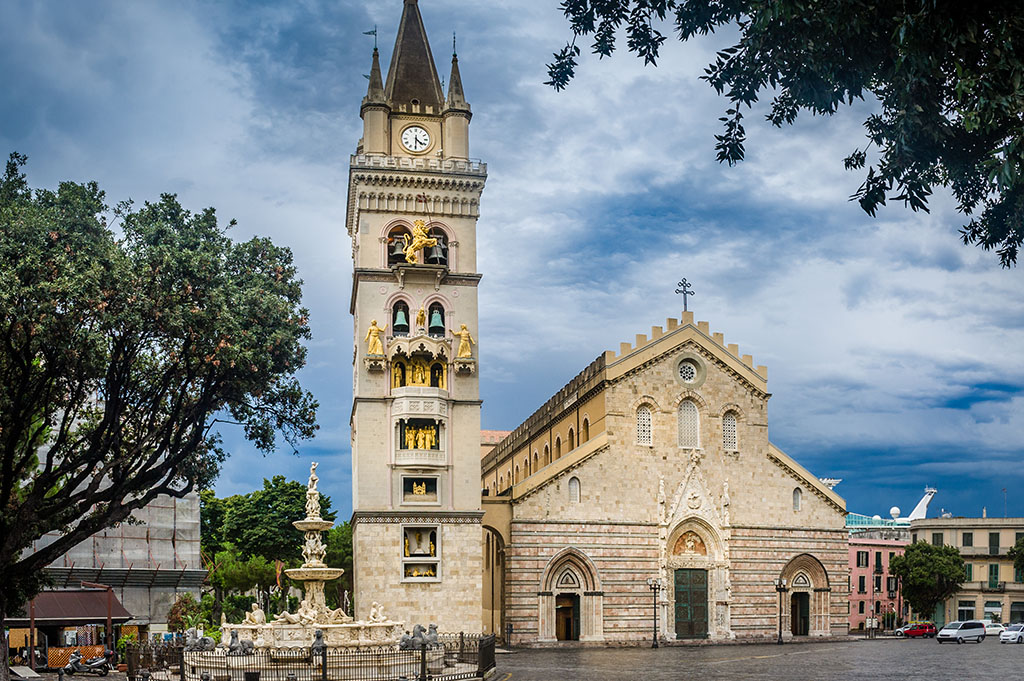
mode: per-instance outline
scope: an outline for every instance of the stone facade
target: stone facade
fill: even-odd
[[[480,404],[478,384],[476,226],[487,166],[468,157],[469,105],[463,95],[457,60],[453,57],[447,97],[442,91],[417,4],[406,1],[386,79],[382,78],[378,52],[374,51],[367,94],[362,103],[363,135],[351,160],[346,225],[352,241],[354,272],[351,308],[355,329],[352,418],[354,589],[356,619],[367,619],[372,601],[385,603],[389,617],[410,624],[435,622],[442,631],[481,631],[481,505],[479,488]]]
[[[933,518],[911,521],[911,540],[956,546],[964,559],[968,572],[967,578],[958,593],[937,608],[935,613],[922,614],[923,617],[933,617],[938,627],[949,621],[968,619],[989,619],[1006,623],[1024,622],[1024,572],[1016,570],[1007,553],[1024,535],[1024,518]]]
[[[505,623],[512,625],[514,644],[543,644],[560,640],[622,642],[650,640],[652,633],[652,579],[661,584],[658,603],[659,636],[666,639],[753,639],[783,636],[833,636],[847,633],[848,556],[844,500],[768,441],[766,368],[754,364],[686,312],[681,320],[672,320],[617,352],[601,356],[483,458],[482,487],[512,507],[506,528],[485,516],[485,525],[498,535],[503,553]],[[786,579],[781,609],[774,579]]]

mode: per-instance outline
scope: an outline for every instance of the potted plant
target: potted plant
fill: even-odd
[[[133,632],[128,632],[120,636],[117,641],[115,647],[118,654],[117,672],[123,672],[127,670],[127,664],[122,661],[126,659],[126,651],[128,646],[137,644],[138,640],[137,635]]]

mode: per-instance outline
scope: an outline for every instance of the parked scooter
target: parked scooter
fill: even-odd
[[[68,664],[63,668],[63,672],[69,676],[79,673],[92,673],[101,676],[106,676],[112,668],[111,659],[113,655],[113,651],[107,650],[104,655],[94,657],[84,661],[79,649],[75,649],[70,655]]]

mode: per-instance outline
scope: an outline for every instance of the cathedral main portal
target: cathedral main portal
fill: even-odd
[[[674,573],[675,593],[675,629],[677,638],[705,638],[708,634],[708,571],[703,569],[676,569]]]

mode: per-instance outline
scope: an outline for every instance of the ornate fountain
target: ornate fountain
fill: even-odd
[[[323,642],[329,647],[355,648],[362,646],[384,646],[398,643],[403,634],[403,622],[389,621],[382,606],[374,602],[369,621],[355,621],[340,608],[333,609],[326,605],[324,583],[341,577],[345,570],[327,566],[324,561],[327,549],[320,534],[332,528],[334,523],[321,517],[320,498],[316,469],[318,464],[314,461],[311,465],[305,504],[306,517],[291,524],[304,533],[302,552],[304,562],[300,567],[286,570],[288,577],[304,584],[304,597],[295,613],[281,612],[268,622],[265,613],[254,603],[241,624],[222,623],[223,641],[229,641],[236,633],[240,641],[251,641],[254,648],[306,647],[315,643],[317,631],[322,632]]]

